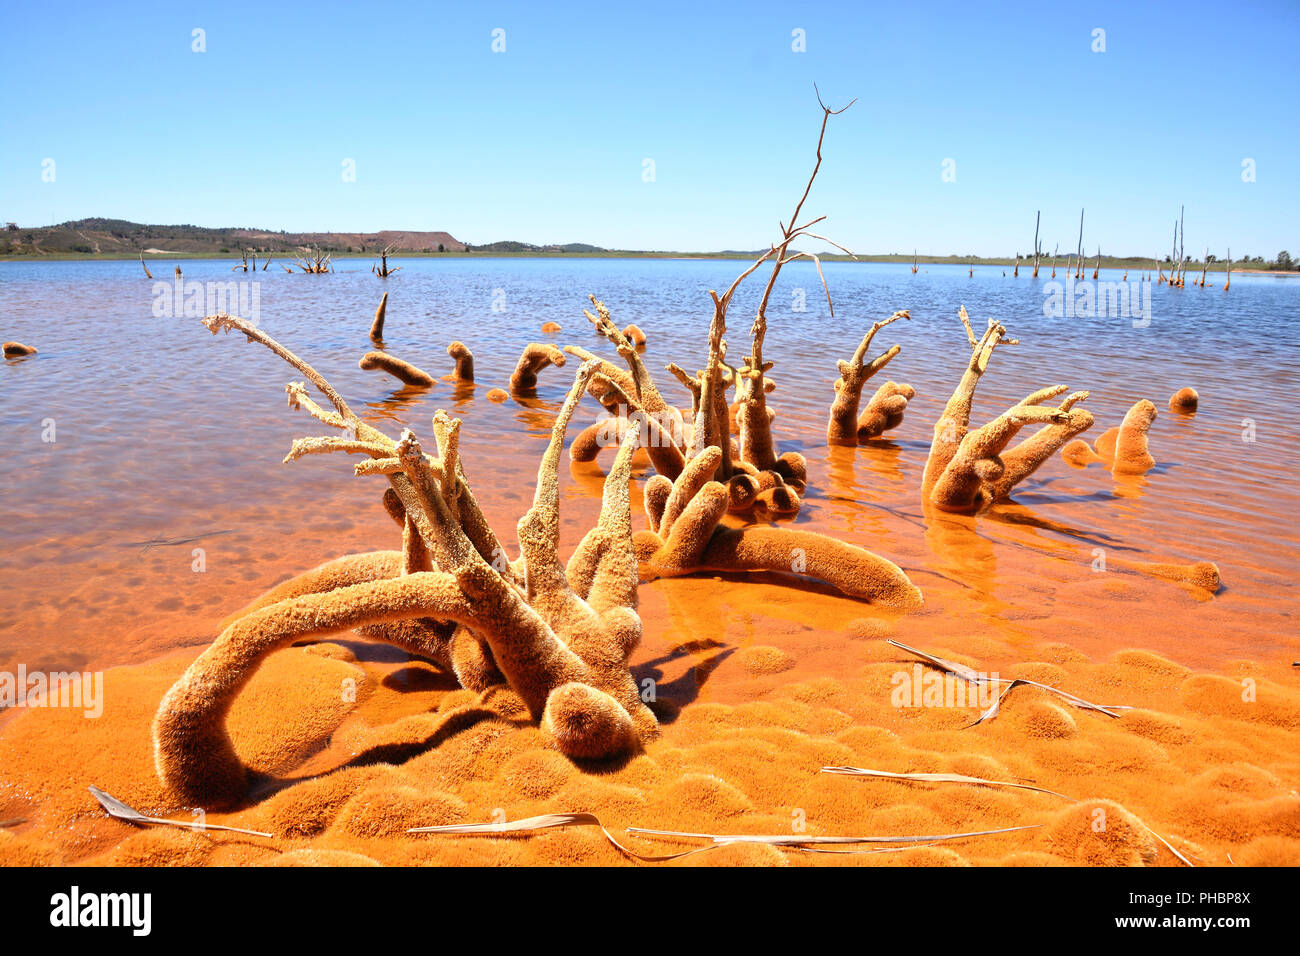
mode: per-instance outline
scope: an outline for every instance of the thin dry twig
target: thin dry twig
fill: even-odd
[[[1093,710],[1111,717],[1121,716],[1113,711],[1132,709],[1130,705],[1097,705],[1050,685],[1022,678],[1010,679],[982,675],[965,666],[939,658],[890,638],[887,643],[913,654],[943,670],[978,686],[986,684],[1003,684],[1008,685],[993,703],[971,726],[977,725],[998,715],[1001,702],[1013,687],[1020,685],[1039,687],[1061,697],[1083,709]]]
[[[550,829],[572,826],[594,826],[600,830],[608,842],[624,855],[642,862],[666,862],[682,858],[714,847],[698,847],[682,852],[667,855],[653,856],[641,854],[621,844],[594,814],[583,812],[571,813],[552,813],[499,823],[450,825],[410,828],[407,833],[450,835],[526,835]]]
[[[720,835],[628,827],[625,832],[643,837],[681,840],[694,839],[709,840],[708,844],[677,853],[659,856],[645,855],[630,849],[618,841],[593,813],[580,812],[547,814],[502,823],[450,825],[413,828],[406,832],[448,835],[524,835],[566,826],[593,826],[598,828],[612,846],[628,857],[643,862],[668,862],[734,843],[758,843],[812,852],[878,853],[913,848],[938,842],[1035,828],[1036,825],[974,832],[924,836],[881,837],[734,835]],[[820,849],[827,845],[857,845],[861,844],[887,844],[886,849],[835,851]]]
[[[247,835],[272,838],[274,834],[230,826],[153,817],[142,814],[123,802],[94,786],[87,788],[109,815],[117,819],[139,825],[161,825],[201,831],[209,831],[213,830],[239,833]]]
[[[854,776],[873,777],[911,781],[935,783],[962,783],[982,786],[1016,788],[1047,794],[1067,800],[1074,800],[1061,793],[1029,784],[993,780],[952,773],[898,773],[844,766],[821,767],[821,772],[825,773]]]
[[[1084,802],[1075,798],[1050,790],[1027,784],[1005,781],[997,781],[950,773],[898,773],[850,767],[823,767],[821,772],[835,774],[938,783],[951,783],[1023,789],[1055,796],[1073,803]],[[1195,868],[1195,865],[1176,849],[1160,834],[1134,814],[1137,820],[1177,858],[1189,867]]]

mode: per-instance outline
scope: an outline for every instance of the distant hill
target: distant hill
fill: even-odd
[[[500,241],[491,243],[468,246],[466,251],[496,253],[565,253],[588,254],[614,251],[593,245],[584,243],[577,243],[542,245],[538,245],[517,241]]]
[[[292,255],[312,249],[339,254],[375,254],[391,244],[395,253],[464,252],[467,246],[444,231],[383,231],[375,233],[292,233],[250,228],[208,228],[189,225],[152,225],[112,219],[91,218],[45,227],[0,230],[0,255],[67,256],[89,255],[130,256],[153,251],[191,255],[238,255],[241,250]]]

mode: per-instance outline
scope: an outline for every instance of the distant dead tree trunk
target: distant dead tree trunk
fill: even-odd
[[[299,255],[294,262],[304,273],[313,274],[321,274],[332,272],[331,255],[322,253],[313,246],[308,256]]]
[[[1079,280],[1083,278],[1082,240],[1084,215],[1084,209],[1081,208],[1079,235],[1077,246],[1076,264],[1077,270],[1075,278]]]
[[[1039,228],[1041,216],[1041,210],[1036,213],[1036,222],[1034,242],[1034,261],[1032,277],[1037,279],[1039,270],[1041,255],[1041,250],[1039,242]]]
[[[395,243],[384,246],[380,253],[380,263],[378,267],[372,266],[372,271],[381,278],[385,278],[403,267],[399,267],[389,268],[387,261],[388,256],[392,253]]]

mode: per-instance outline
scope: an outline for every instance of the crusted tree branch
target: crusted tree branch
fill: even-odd
[[[1062,384],[1040,389],[984,426],[970,429],[970,415],[974,390],[998,344],[1019,344],[1005,337],[1006,329],[991,319],[983,336],[977,340],[964,308],[959,312],[973,353],[965,372],[936,427],[922,485],[923,501],[942,510],[973,514],[987,509],[993,502],[1010,494],[1013,487],[1031,474],[1070,440],[1094,424],[1090,412],[1072,407],[1088,397],[1087,391],[1074,392],[1053,408],[1044,404],[1069,390]],[[1024,426],[1034,424],[1045,426],[1008,452],[1006,448]]]
[[[888,325],[900,319],[910,320],[910,311],[902,310],[892,314],[889,318],[873,323],[850,360],[838,362],[839,376],[834,385],[836,393],[830,411],[827,434],[828,443],[853,446],[858,445],[858,411],[863,387],[867,381],[901,352],[901,347],[896,345],[871,361],[867,361],[867,354],[875,334]]]

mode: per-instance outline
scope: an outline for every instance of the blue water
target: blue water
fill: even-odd
[[[1089,389],[1098,432],[1118,423],[1132,402],[1149,397],[1162,412],[1151,434],[1158,470],[1130,488],[1053,461],[1016,496],[1038,518],[1140,539],[1163,556],[1219,559],[1235,595],[1265,604],[1288,588],[1294,572],[1298,424],[1292,410],[1300,372],[1300,280],[1237,274],[1228,292],[1220,288],[1149,288],[1150,319],[1043,315],[1049,279],[1013,278],[1000,267],[925,266],[914,276],[906,264],[827,263],[823,269],[836,307],[832,317],[812,264],[787,265],[772,295],[765,357],[775,361],[775,433],[781,450],[800,449],[810,460],[810,486],[800,523],[921,562],[919,480],[933,424],[970,355],[956,310],[965,303],[978,333],[993,315],[1023,344],[998,350],[979,390],[974,420],[986,421],[1032,390],[1055,383]],[[264,349],[227,335],[214,340],[194,317],[157,315],[161,299],[136,262],[0,262],[0,338],[35,345],[40,354],[0,365],[0,416],[7,442],[0,464],[0,583],[12,609],[0,625],[0,660],[121,661],[211,639],[211,623],[277,578],[348,550],[394,545],[373,481],[363,487],[342,458],[279,464],[292,439],[322,429],[284,406],[283,383],[300,377]],[[505,385],[521,349],[531,341],[578,344],[615,358],[581,314],[589,292],[605,300],[619,324],[637,323],[650,337],[646,359],[668,399],[687,405],[687,393],[661,368],[671,360],[692,371],[705,362],[711,288],[722,292],[746,265],[738,260],[534,259],[476,257],[408,260],[386,281],[370,273],[368,260],[341,260],[330,275],[285,274],[278,262],[256,273],[231,272],[229,261],[182,261],[185,282],[256,282],[259,326],[312,363],[374,423],[424,434],[437,407],[462,416],[466,467],[500,534],[508,538],[532,491],[530,476],[573,368],[545,370],[536,400],[495,404],[483,399],[488,387]],[[909,382],[918,391],[902,426],[878,449],[828,450],[824,436],[837,360],[850,357],[867,326],[899,309],[912,315],[879,333],[872,354],[898,343],[903,351],[880,377]],[[381,291],[388,290],[387,349],[439,377],[452,370],[445,345],[461,339],[475,352],[478,389],[440,385],[421,394],[357,365]],[[730,358],[741,358],[766,271],[761,269],[736,295],[730,311]],[[599,482],[574,476],[565,527],[578,534],[595,505]],[[1201,413],[1189,420],[1164,411],[1169,394],[1188,384],[1201,392]],[[160,256],[150,262],[157,281],[170,290],[173,264]],[[206,567],[200,576],[191,568],[193,548],[204,548]],[[564,326],[554,337],[539,331],[550,320]],[[1256,441],[1241,440],[1249,422]]]

